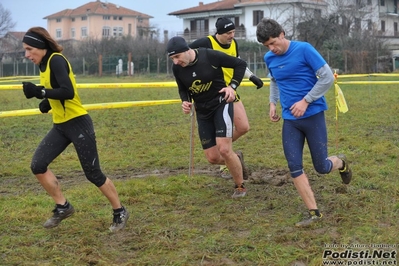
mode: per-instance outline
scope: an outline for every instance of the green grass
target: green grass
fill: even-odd
[[[322,265],[322,253],[327,245],[374,244],[399,245],[399,189],[398,174],[399,90],[397,85],[341,85],[350,110],[336,118],[333,88],[326,95],[330,108],[326,113],[329,136],[329,154],[345,153],[351,162],[354,175],[353,181],[349,186],[342,185],[338,174],[318,175],[313,169],[308,149],[305,148],[304,163],[319,206],[325,217],[324,221],[308,229],[297,229],[293,225],[304,216],[305,207],[289,178],[281,143],[281,123],[271,123],[268,118],[268,89],[239,88],[250,121],[251,131],[234,144],[235,149],[240,149],[244,152],[247,165],[252,171],[251,179],[247,182],[248,196],[238,200],[231,199],[233,181],[217,178],[217,166],[209,165],[205,159],[196,133],[194,160],[195,176],[189,179],[188,174],[190,143],[190,118],[182,113],[180,104],[89,111],[94,121],[103,172],[114,181],[123,203],[132,213],[126,230],[114,235],[107,231],[112,219],[110,205],[94,185],[88,182],[83,175],[73,147],[69,147],[49,166],[59,178],[66,196],[75,207],[76,213],[55,229],[47,230],[41,226],[51,214],[53,203],[31,173],[29,168],[31,157],[38,143],[52,125],[51,115],[0,118],[0,265],[272,265]],[[178,99],[177,88],[147,89],[81,89],[79,93],[84,104],[119,101]],[[0,100],[1,111],[36,108],[39,100],[26,100],[20,90],[2,90]],[[101,82],[141,82],[145,79],[124,77],[107,79],[78,78],[78,83]],[[147,77],[147,81],[160,81],[166,78]]]

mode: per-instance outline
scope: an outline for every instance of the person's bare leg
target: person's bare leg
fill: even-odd
[[[298,227],[306,227],[318,221],[322,218],[322,214],[318,210],[314,194],[309,184],[308,178],[307,177],[305,173],[303,173],[303,174],[293,179],[294,184],[297,190],[305,204],[308,209],[310,217],[303,220],[294,224]]]
[[[118,209],[122,207],[122,205],[121,205],[117,191],[112,181],[108,178],[106,178],[106,182],[100,187],[99,188],[101,192],[105,195],[110,202],[112,206],[113,209]]]
[[[235,126],[233,134],[233,142],[245,134],[250,130],[250,127],[248,119],[245,108],[242,102],[243,101],[239,101],[234,103],[234,126]]]
[[[61,221],[71,216],[75,212],[73,206],[69,202],[66,206],[66,199],[63,194],[60,186],[59,182],[51,170],[48,169],[45,173],[41,174],[37,174],[35,175],[38,180],[43,187],[52,198],[55,202],[57,207],[53,211],[53,216],[48,219],[43,225],[47,229],[53,228],[59,225]],[[58,208],[58,205],[64,205],[66,208]]]
[[[37,174],[35,175],[38,180],[42,186],[53,199],[54,200],[56,204],[58,204],[62,205],[66,203],[66,199],[63,194],[61,190],[61,187],[56,177],[50,169],[48,169],[45,173],[41,174]]]
[[[224,160],[225,164],[229,170],[230,173],[233,178],[235,184],[239,186],[243,184],[243,172],[242,168],[241,163],[237,155],[233,150],[232,145],[232,139],[230,138],[216,138],[216,140],[217,146],[221,156]]]
[[[336,156],[331,156],[327,158],[330,159],[332,161],[333,165],[332,169],[330,170],[333,171],[339,169],[343,167],[343,161],[339,158]]]
[[[219,165],[224,165],[225,163],[224,159],[221,155],[219,151],[217,146],[216,145],[212,147],[204,150],[204,152],[205,156],[209,163]]]
[[[300,196],[308,209],[308,210],[317,209],[317,206],[313,191],[312,190],[309,183],[308,179],[305,173],[303,173],[303,174],[295,178],[293,178],[293,182]]]
[[[241,100],[240,102],[234,102],[233,107],[234,105],[234,126],[233,137],[232,141],[234,142],[235,141],[239,138],[247,133],[250,129],[249,123],[245,108]],[[219,170],[221,177],[226,178],[231,178],[232,176],[226,168],[227,166],[224,164],[220,164],[220,168]]]
[[[106,178],[106,182],[100,187],[99,188],[101,192],[105,195],[111,204],[114,211],[113,214],[113,222],[109,229],[112,232],[116,232],[123,229],[125,227],[130,215],[128,211],[121,205],[117,191],[112,181],[108,178]]]
[[[216,138],[217,145],[210,148],[204,150],[205,155],[208,161],[212,164],[226,165],[236,185],[241,185],[243,182],[243,176],[241,163],[237,155],[232,148],[232,138]]]

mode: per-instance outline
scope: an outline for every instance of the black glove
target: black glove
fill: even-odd
[[[39,110],[43,113],[48,113],[52,108],[50,104],[48,99],[45,99],[41,101],[39,105]]]
[[[39,99],[44,99],[42,91],[44,87],[42,86],[37,86],[34,84],[30,82],[22,82],[23,86],[23,91],[27,99],[29,99],[35,97]]]
[[[257,86],[257,90],[258,89],[262,88],[264,84],[262,80],[256,76],[255,75],[251,75],[249,79],[251,81]]]

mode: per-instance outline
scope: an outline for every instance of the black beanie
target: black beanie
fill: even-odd
[[[170,39],[167,44],[167,50],[168,56],[170,56],[187,51],[188,49],[189,51],[189,47],[184,38],[177,36],[175,36]]]
[[[233,21],[226,17],[220,17],[222,18],[218,18],[215,25],[217,30],[217,34],[222,34],[230,31],[235,29],[235,25],[233,22]]]

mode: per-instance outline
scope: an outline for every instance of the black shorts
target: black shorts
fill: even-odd
[[[216,137],[233,137],[233,122],[234,118],[233,103],[228,103],[224,104],[221,104],[217,109],[213,111],[213,115],[208,118],[201,118],[197,116],[198,127],[198,131],[201,144],[203,149],[207,149],[212,147],[216,145]]]

